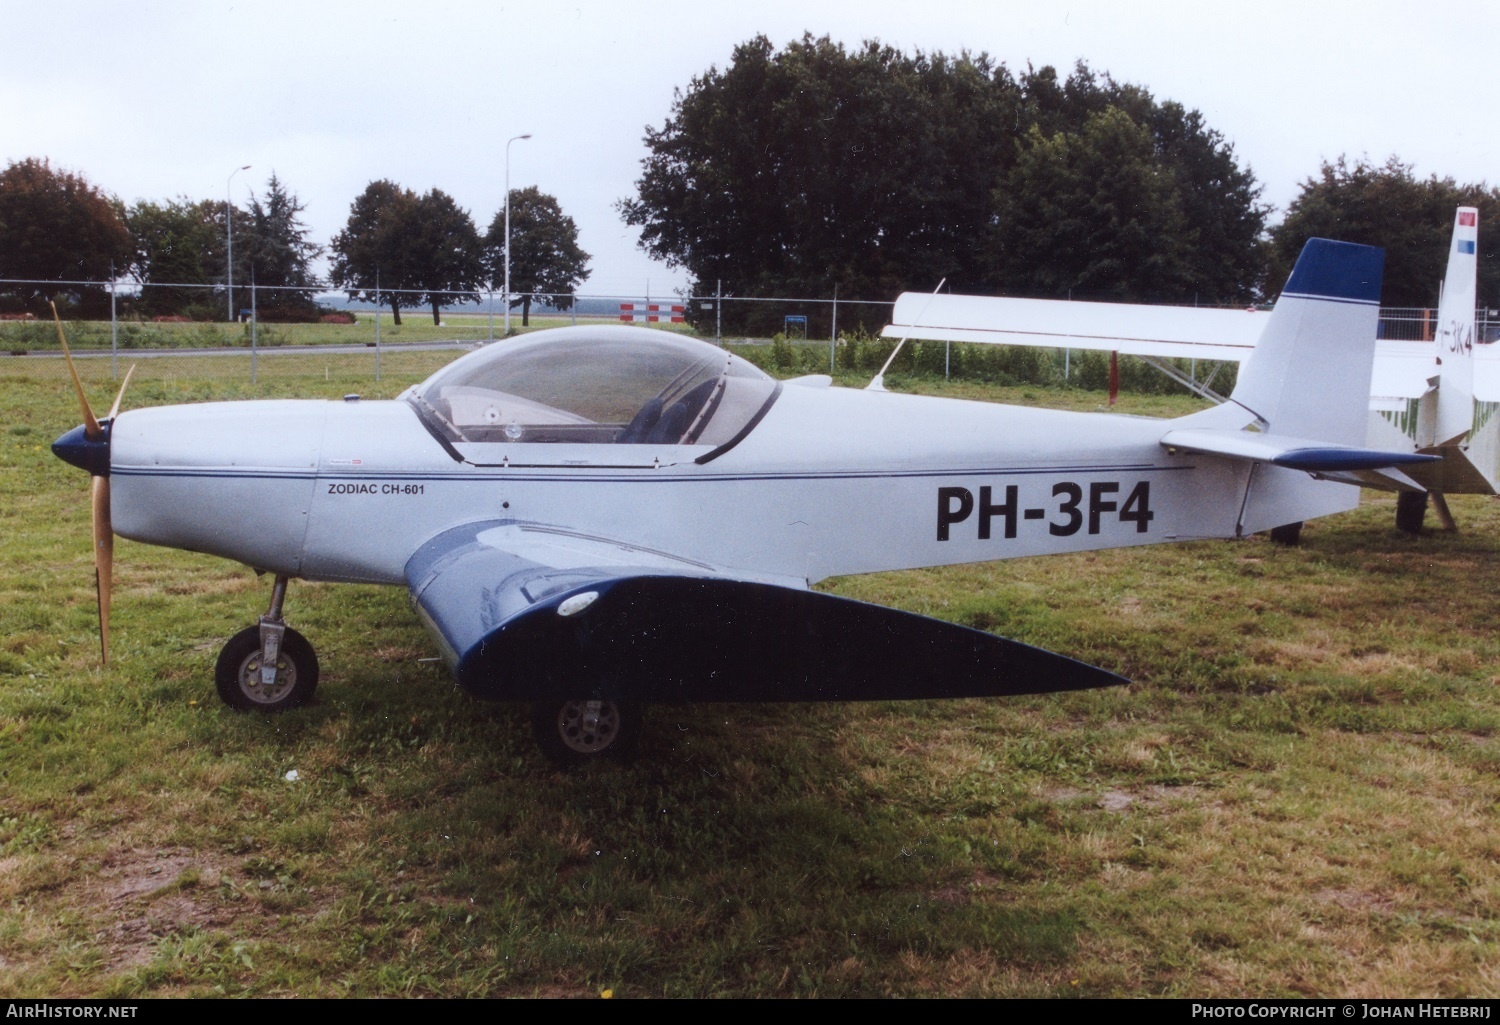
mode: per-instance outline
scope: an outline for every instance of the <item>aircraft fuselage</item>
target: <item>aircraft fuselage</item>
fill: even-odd
[[[511,521],[615,541],[761,577],[814,581],[835,575],[1234,535],[1239,507],[1224,497],[1244,493],[1247,467],[1207,456],[1173,455],[1160,444],[1162,421],[1098,413],[1077,413],[878,392],[788,385],[749,435],[705,463],[712,446],[490,443],[448,446],[432,436],[406,401],[276,401],[217,403],[131,411],[119,417],[112,431],[113,527],[124,538],[216,554],[274,573],[311,579],[399,584],[406,561],[424,540],[458,524],[482,520]]]

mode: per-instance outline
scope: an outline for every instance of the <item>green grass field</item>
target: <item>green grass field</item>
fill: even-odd
[[[378,341],[382,344],[441,342],[479,342],[504,336],[504,317],[445,309],[440,324],[435,324],[428,310],[404,310],[400,326],[395,325],[388,309],[376,317],[374,312],[360,311],[354,324],[301,323],[291,324],[262,323],[255,326],[253,340],[251,325],[208,322],[165,322],[122,320],[113,325],[107,321],[66,321],[64,325],[69,344],[77,352],[116,350],[126,353],[144,349],[248,348],[252,345],[272,349],[288,346],[373,345]],[[55,323],[40,321],[0,321],[0,352],[18,353],[27,352],[56,353],[59,348]],[[607,318],[548,317],[531,316],[528,330],[584,323],[615,323]],[[519,312],[512,312],[511,330],[523,329]]]
[[[282,716],[233,713],[217,701],[210,676],[219,645],[264,610],[270,582],[218,559],[118,541],[111,666],[99,667],[85,476],[50,456],[49,442],[79,420],[71,388],[54,360],[0,359],[0,986],[8,997],[1328,997],[1500,997],[1499,679],[1493,596],[1500,590],[1500,504],[1474,495],[1451,499],[1459,533],[1397,534],[1392,497],[1372,494],[1356,512],[1308,524],[1296,549],[1260,537],[838,579],[828,589],[993,631],[1102,665],[1132,678],[1130,688],[1013,700],[654,708],[634,765],[559,774],[533,749],[524,708],[476,703],[454,688],[401,590],[294,583],[287,616],[319,649],[324,676],[314,705]],[[391,397],[453,354],[388,354],[377,382],[370,357],[279,356],[253,385],[242,359],[142,361],[124,406],[268,395]],[[948,385],[967,396],[1099,409],[1102,394]],[[107,359],[84,366],[96,410],[113,400]],[[1192,402],[1124,396],[1122,412],[1184,411]]]

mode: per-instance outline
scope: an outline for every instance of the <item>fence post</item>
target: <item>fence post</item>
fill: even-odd
[[[110,294],[111,298],[111,357],[112,379],[118,379],[117,346],[116,286],[114,265],[112,260],[111,269]]]
[[[715,310],[715,342],[722,347],[721,328],[722,298],[722,279],[716,279]]]
[[[258,330],[258,316],[257,293],[254,272],[252,267],[251,276],[251,295],[252,299],[251,316],[252,364],[252,384],[258,383],[257,352]]]
[[[838,285],[836,282],[834,286],[832,309],[830,343],[830,374],[832,375],[835,371],[837,327]]]

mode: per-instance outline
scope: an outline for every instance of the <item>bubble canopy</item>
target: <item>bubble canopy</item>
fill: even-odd
[[[491,344],[452,363],[404,395],[429,425],[452,442],[722,445],[742,435],[777,397],[779,383],[752,364],[714,345],[665,331],[621,326],[591,326],[546,330]]]

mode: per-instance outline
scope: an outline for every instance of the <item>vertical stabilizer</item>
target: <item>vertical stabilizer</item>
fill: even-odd
[[[1418,447],[1451,445],[1463,441],[1473,426],[1474,402],[1473,346],[1475,339],[1475,325],[1477,258],[1477,207],[1459,207],[1456,212],[1446,271],[1439,303],[1435,356],[1439,375],[1436,416],[1419,427]]]
[[[1240,406],[1254,415],[1263,433],[1343,445],[1362,445],[1366,435],[1384,257],[1383,249],[1313,238],[1306,243],[1252,355],[1242,366],[1236,387],[1225,406]],[[1241,515],[1240,533],[1249,534],[1351,509],[1358,504],[1359,489],[1351,484],[1336,484],[1282,466],[1258,465],[1253,470]]]
[[[1380,248],[1315,238],[1307,242],[1275,306],[1255,350],[1243,366],[1230,400],[1253,413],[1267,432],[1347,445],[1361,445],[1365,439],[1384,254]]]

